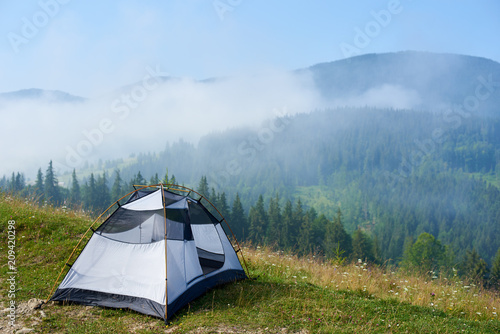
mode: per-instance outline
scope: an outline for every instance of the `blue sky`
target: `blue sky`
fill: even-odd
[[[93,99],[84,104],[68,105],[35,100],[2,102],[0,132],[4,138],[16,138],[10,141],[0,141],[0,153],[8,157],[0,166],[0,175],[21,170],[32,176],[51,159],[60,171],[81,167],[87,161],[125,157],[132,153],[162,150],[167,142],[173,142],[181,138],[194,143],[206,133],[244,126],[259,127],[262,121],[283,113],[307,112],[323,106],[321,98],[305,78],[291,77],[289,71],[360,54],[413,50],[479,56],[500,62],[500,1],[448,1],[412,0],[350,1],[178,0],[163,1],[143,0],[100,1],[56,0],[32,0],[14,1],[0,0],[0,93],[32,88],[63,91]],[[136,132],[137,124],[176,124],[158,138],[155,132]],[[145,79],[152,74],[177,76],[183,80],[165,84],[157,89],[154,81]],[[407,94],[390,92],[383,102],[400,103]],[[193,81],[213,77],[231,77],[209,85],[199,85]],[[125,105],[123,91],[136,94],[134,105]],[[19,129],[31,129],[20,137]],[[369,103],[356,96],[353,101]],[[395,104],[396,109],[410,106]]]
[[[21,1],[0,1],[0,92],[29,88],[56,89],[87,97],[98,96],[116,88],[142,79],[147,66],[160,68],[162,74],[199,79],[261,72],[269,69],[290,70],[341,59],[353,54],[377,53],[412,50],[466,54],[500,61],[500,2],[495,0],[477,1],[411,1],[407,0],[359,1],[275,1],[253,0],[113,1],[25,0]]]

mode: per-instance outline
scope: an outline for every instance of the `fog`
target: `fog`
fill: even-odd
[[[305,112],[324,105],[314,88],[311,79],[307,74],[298,76],[283,72],[267,72],[266,74],[209,80],[200,82],[187,78],[168,79],[151,77],[95,99],[79,102],[55,101],[45,96],[40,98],[4,99],[0,101],[0,109],[3,119],[0,129],[4,137],[0,144],[0,150],[7,159],[1,164],[0,175],[9,175],[14,171],[24,172],[27,177],[33,179],[39,167],[44,172],[51,159],[58,173],[82,167],[87,160],[91,162],[101,159],[125,158],[132,153],[160,151],[167,143],[182,139],[196,144],[200,137],[210,132],[241,126],[256,126],[265,119],[276,117],[284,113]]]
[[[369,106],[379,108],[411,109],[421,104],[422,100],[419,94],[416,90],[408,89],[397,85],[383,84],[383,85],[368,89],[366,92],[356,96],[351,96],[344,98],[335,99],[333,103],[336,106],[347,106],[362,107]]]
[[[326,101],[319,93],[314,84],[311,73],[304,71],[299,74],[289,72],[269,71],[264,74],[198,81],[188,78],[170,78],[146,76],[143,80],[118,89],[112,93],[82,102],[58,101],[48,97],[0,100],[0,110],[4,120],[0,126],[0,130],[7,140],[1,140],[0,149],[7,158],[0,166],[0,175],[9,175],[14,171],[24,172],[27,177],[33,179],[38,168],[44,170],[51,159],[58,173],[80,168],[87,162],[128,157],[130,154],[142,152],[157,152],[163,149],[167,142],[171,143],[180,139],[196,144],[200,138],[207,133],[245,126],[257,127],[265,120],[289,114],[306,113],[316,109],[349,106],[370,106],[383,108],[408,109],[418,105],[422,100],[416,91],[395,85],[385,84],[372,88],[358,95]]]

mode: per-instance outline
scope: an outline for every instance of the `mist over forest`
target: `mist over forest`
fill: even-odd
[[[475,115],[498,115],[496,107],[500,102],[497,79],[500,75],[500,67],[498,63],[482,58],[457,55],[416,52],[401,52],[397,53],[363,55],[329,63],[324,63],[291,72],[272,70],[237,77],[215,78],[199,81],[188,78],[169,77],[160,66],[146,67],[142,80],[95,97],[81,97],[58,91],[47,91],[40,89],[28,89],[0,94],[0,108],[4,117],[0,129],[6,138],[16,138],[11,141],[2,141],[0,148],[9,158],[0,167],[0,175],[21,170],[32,181],[39,167],[51,158],[58,173],[71,172],[73,168],[81,169],[86,162],[124,158],[131,154],[145,152],[159,152],[167,144],[181,139],[196,146],[202,136],[244,126],[259,128],[264,121],[283,115],[294,115],[318,110],[346,107],[368,107],[419,110],[455,114],[468,102]],[[479,91],[480,99],[475,98],[477,88],[485,86]]]
[[[56,91],[29,90],[0,94],[0,109],[8,115],[1,129],[13,142],[2,141],[1,148],[10,158],[2,167],[0,187],[11,188],[18,172],[25,193],[35,192],[37,171],[45,174],[48,162],[52,161],[57,179],[64,184],[61,191],[69,202],[73,171],[83,191],[99,178],[110,191],[102,207],[115,200],[112,188],[119,178],[124,193],[136,181],[151,183],[162,180],[166,173],[178,183],[197,188],[206,180],[208,196],[231,217],[231,205],[237,196],[248,219],[233,222],[238,238],[256,243],[265,242],[300,252],[328,254],[332,248],[323,232],[328,221],[340,219],[348,234],[364,233],[372,244],[377,260],[398,262],[422,233],[429,233],[446,246],[446,254],[452,267],[473,250],[490,265],[500,247],[500,64],[483,58],[458,55],[415,52],[372,54],[316,65],[289,73],[273,72],[238,78],[214,78],[202,81],[145,74],[145,79],[96,98],[79,97]],[[265,226],[257,227],[251,219],[260,205],[267,213],[278,204],[280,225],[289,202],[296,209],[299,200],[309,215],[308,223],[296,223],[287,235]],[[308,235],[307,239],[292,239],[300,231]],[[18,129],[25,129],[31,134],[25,137]]]

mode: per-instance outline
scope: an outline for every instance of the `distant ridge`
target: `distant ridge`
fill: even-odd
[[[24,89],[10,92],[0,93],[0,99],[17,100],[23,99],[28,100],[42,99],[47,100],[50,102],[85,102],[87,99],[83,97],[73,95],[62,91],[56,90],[46,90],[34,88],[29,89]]]
[[[297,75],[306,74],[311,75],[314,88],[332,106],[370,106],[383,108],[396,105],[395,108],[440,111],[456,106],[464,107],[464,103],[476,103],[476,111],[484,116],[500,117],[500,63],[481,57],[453,54],[412,51],[403,51],[391,53],[367,54],[330,62],[320,63],[291,72]],[[0,100],[43,100],[55,103],[70,103],[87,101],[89,99],[57,90],[48,90],[32,88],[10,92],[0,93]],[[181,78],[165,76],[156,76],[156,82],[160,84],[182,82]],[[136,82],[116,88],[115,94],[129,91],[143,82]],[[207,86],[228,78],[220,77],[214,77],[202,80],[194,80]],[[482,94],[480,99],[474,96],[478,93]]]
[[[308,68],[296,72],[310,71],[317,88],[324,97],[332,100],[352,96],[357,96],[375,88],[387,85],[413,91],[419,95],[422,101],[422,108],[429,109],[435,109],[443,105],[462,104],[467,97],[475,95],[477,86],[481,85],[481,79],[495,83],[480,91],[488,98],[482,99],[480,109],[484,112],[498,116],[498,105],[500,101],[500,87],[496,87],[500,81],[500,63],[481,57],[451,54],[411,51],[402,51],[393,53],[367,54],[341,60],[316,64]]]

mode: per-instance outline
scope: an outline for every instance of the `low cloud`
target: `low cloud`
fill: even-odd
[[[126,157],[133,153],[146,152],[157,152],[163,149],[167,143],[182,139],[196,145],[203,135],[241,126],[258,127],[264,120],[273,118],[284,112],[288,114],[306,113],[316,109],[349,106],[359,107],[370,106],[381,108],[410,109],[422,102],[417,92],[395,85],[382,85],[368,90],[361,94],[326,102],[318,92],[309,73],[268,72],[264,75],[242,76],[201,81],[197,81],[187,78],[159,78],[145,75],[146,80],[125,87],[107,96],[76,103],[54,99],[54,94],[49,94],[33,99],[0,99],[0,110],[3,116],[3,121],[0,127],[4,139],[0,144],[0,150],[7,158],[0,167],[0,175],[9,175],[14,171],[24,172],[29,178],[33,178],[38,168],[45,170],[49,160],[53,160],[55,166],[59,173],[84,167],[85,163]]]
[[[378,108],[411,109],[417,107],[422,103],[422,101],[417,91],[408,89],[397,85],[386,84],[372,88],[357,96],[353,96],[334,100],[333,104],[339,106],[347,106],[362,107],[369,106]]]
[[[200,137],[208,133],[241,126],[257,126],[266,119],[276,117],[276,109],[291,114],[310,111],[324,105],[308,74],[298,75],[281,72],[275,72],[264,75],[197,81],[189,79],[168,79],[160,83],[151,78],[146,84],[142,82],[122,88],[118,92],[101,98],[78,103],[56,102],[46,96],[35,99],[5,100],[0,101],[0,107],[4,120],[0,126],[4,139],[0,144],[0,150],[7,158],[0,168],[0,175],[8,175],[13,171],[20,171],[33,178],[38,168],[44,170],[51,159],[59,172],[83,167],[85,161],[105,160],[123,157],[139,152],[156,152],[162,150],[166,143],[182,139],[197,144]]]

